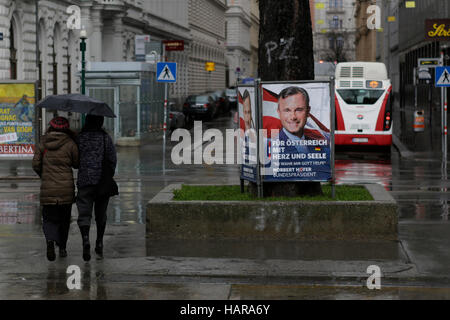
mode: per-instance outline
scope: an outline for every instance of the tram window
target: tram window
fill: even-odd
[[[380,98],[384,94],[384,90],[363,90],[356,89],[358,90],[351,90],[348,89],[344,90],[336,90],[342,98],[347,104],[352,105],[360,104],[371,105],[375,104]]]

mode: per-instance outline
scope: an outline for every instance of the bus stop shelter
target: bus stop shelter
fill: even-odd
[[[156,81],[156,65],[140,62],[91,62],[87,64],[86,77],[86,94],[91,97],[106,102],[113,110],[117,118],[105,118],[104,127],[113,138],[115,143],[120,146],[137,146],[162,134],[164,111],[164,86]]]

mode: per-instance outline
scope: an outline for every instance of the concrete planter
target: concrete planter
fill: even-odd
[[[375,201],[339,202],[335,201],[325,202],[301,201],[265,202],[257,201],[173,201],[173,190],[181,188],[181,184],[174,184],[168,186],[153,198],[147,205],[147,215],[146,228],[147,236],[153,239],[184,239],[275,240],[397,240],[398,232],[397,227],[398,219],[396,202],[380,185],[364,185],[372,195]]]

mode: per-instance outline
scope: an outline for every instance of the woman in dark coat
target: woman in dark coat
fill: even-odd
[[[60,117],[56,117],[49,122],[50,127],[42,138],[40,143],[36,148],[32,164],[33,170],[41,177],[40,202],[43,207],[42,211],[43,221],[43,229],[47,244],[47,257],[49,261],[54,261],[56,257],[55,252],[55,242],[59,247],[59,253],[60,257],[67,257],[66,245],[70,226],[71,212],[72,205],[75,201],[75,189],[72,168],[78,168],[79,162],[79,155],[77,146],[74,140],[74,134],[69,128],[69,122],[66,118]]]
[[[109,200],[109,196],[99,196],[98,185],[104,169],[114,174],[117,162],[116,151],[112,139],[102,128],[104,117],[92,115],[87,115],[84,127],[78,137],[78,143],[80,155],[80,163],[77,183],[78,191],[76,204],[78,209],[79,215],[77,222],[82,236],[83,254],[83,259],[88,262],[91,258],[90,253],[89,233],[93,207],[95,212],[95,217],[97,229],[97,235],[95,251],[100,259],[103,258],[103,238],[106,226],[107,214],[107,208]],[[103,168],[104,164],[108,168]]]

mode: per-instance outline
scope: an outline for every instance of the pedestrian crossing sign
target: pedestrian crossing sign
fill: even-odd
[[[437,67],[436,70],[435,75],[436,73],[436,87],[450,87],[450,66],[440,66],[442,67]]]
[[[157,82],[172,83],[176,82],[176,78],[177,64],[174,62],[158,62],[157,65],[157,72],[156,74]]]

